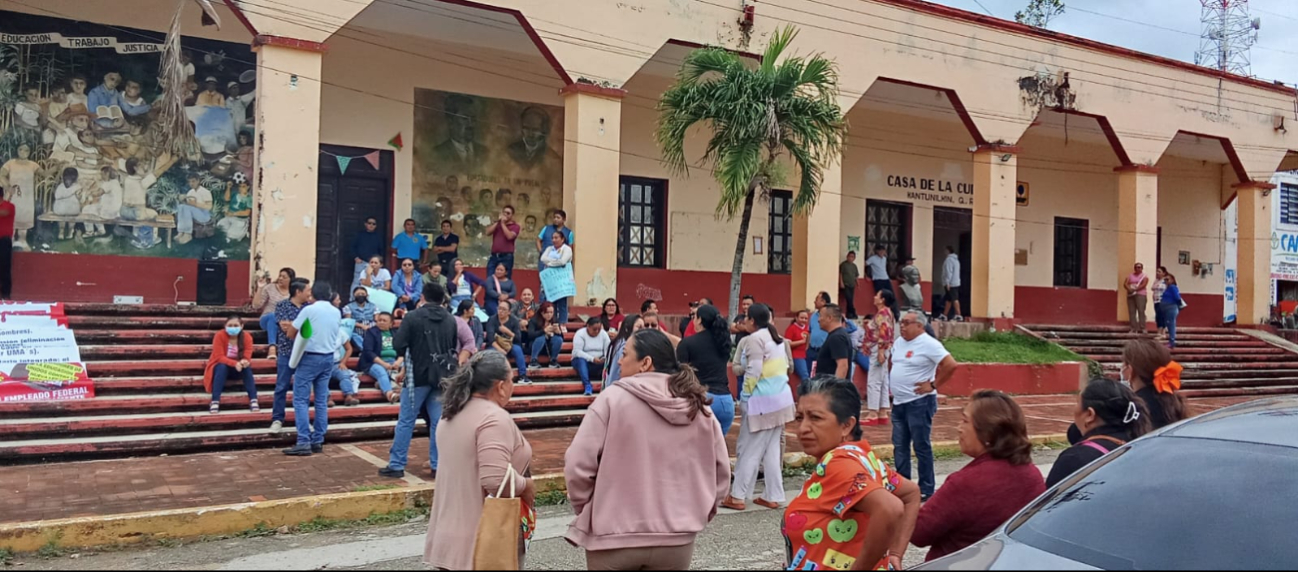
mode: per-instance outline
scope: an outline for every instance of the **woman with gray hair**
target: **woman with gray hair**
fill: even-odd
[[[535,522],[534,502],[535,490],[529,470],[533,450],[505,408],[513,393],[513,376],[506,357],[500,352],[478,352],[453,375],[442,380],[443,419],[437,426],[436,437],[441,462],[437,480],[438,493],[432,505],[424,558],[427,564],[440,569],[472,569],[476,533],[482,514],[483,499],[499,490],[511,466],[516,474],[514,484],[505,488],[517,491],[532,526],[519,527],[522,539],[530,538]],[[520,552],[526,544],[520,540]]]

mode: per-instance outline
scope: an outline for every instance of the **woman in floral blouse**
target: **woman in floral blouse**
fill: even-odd
[[[883,425],[889,423],[889,371],[888,364],[892,346],[896,336],[896,326],[895,317],[890,309],[895,303],[894,293],[887,290],[881,290],[873,297],[876,310],[874,317],[865,324],[866,334],[862,348],[863,353],[870,358],[871,362],[867,378],[867,417],[862,421],[862,425]]]

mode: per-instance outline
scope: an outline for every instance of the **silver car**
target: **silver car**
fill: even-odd
[[[1298,569],[1298,395],[1254,401],[1225,408],[1166,428],[1120,448],[1085,467],[1046,492],[990,536],[961,551],[918,567],[922,570],[1030,570],[1058,569],[1153,570]]]

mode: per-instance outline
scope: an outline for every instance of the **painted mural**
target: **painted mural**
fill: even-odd
[[[255,59],[247,46],[185,37],[182,43],[186,65],[185,108],[200,145],[191,156],[172,156],[166,149],[155,109],[165,89],[157,79],[163,34],[0,11],[0,184],[17,207],[15,249],[39,252],[158,257],[247,259],[250,227]]]
[[[490,254],[491,238],[483,230],[498,219],[501,207],[513,204],[521,233],[517,240],[516,268],[537,269],[538,257],[534,241],[555,210],[562,208],[563,146],[563,108],[430,90],[417,89],[415,95],[415,119],[413,191],[413,215],[419,230],[431,239],[440,233],[440,221],[451,220],[454,232],[460,236],[459,257],[472,267],[484,267]]]

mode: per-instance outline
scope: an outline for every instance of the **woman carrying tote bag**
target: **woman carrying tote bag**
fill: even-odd
[[[440,463],[436,493],[432,505],[424,558],[426,564],[439,569],[501,569],[510,563],[509,554],[502,554],[502,546],[517,556],[517,567],[522,569],[525,544],[535,523],[533,480],[527,474],[533,450],[505,409],[513,393],[512,375],[506,357],[498,352],[478,352],[454,374],[442,380],[443,415],[436,434]],[[500,505],[519,508],[513,515],[513,535],[498,534],[502,526]],[[491,554],[490,563],[474,556]],[[482,541],[491,542],[490,546],[477,546]],[[513,498],[500,499],[503,494]]]

